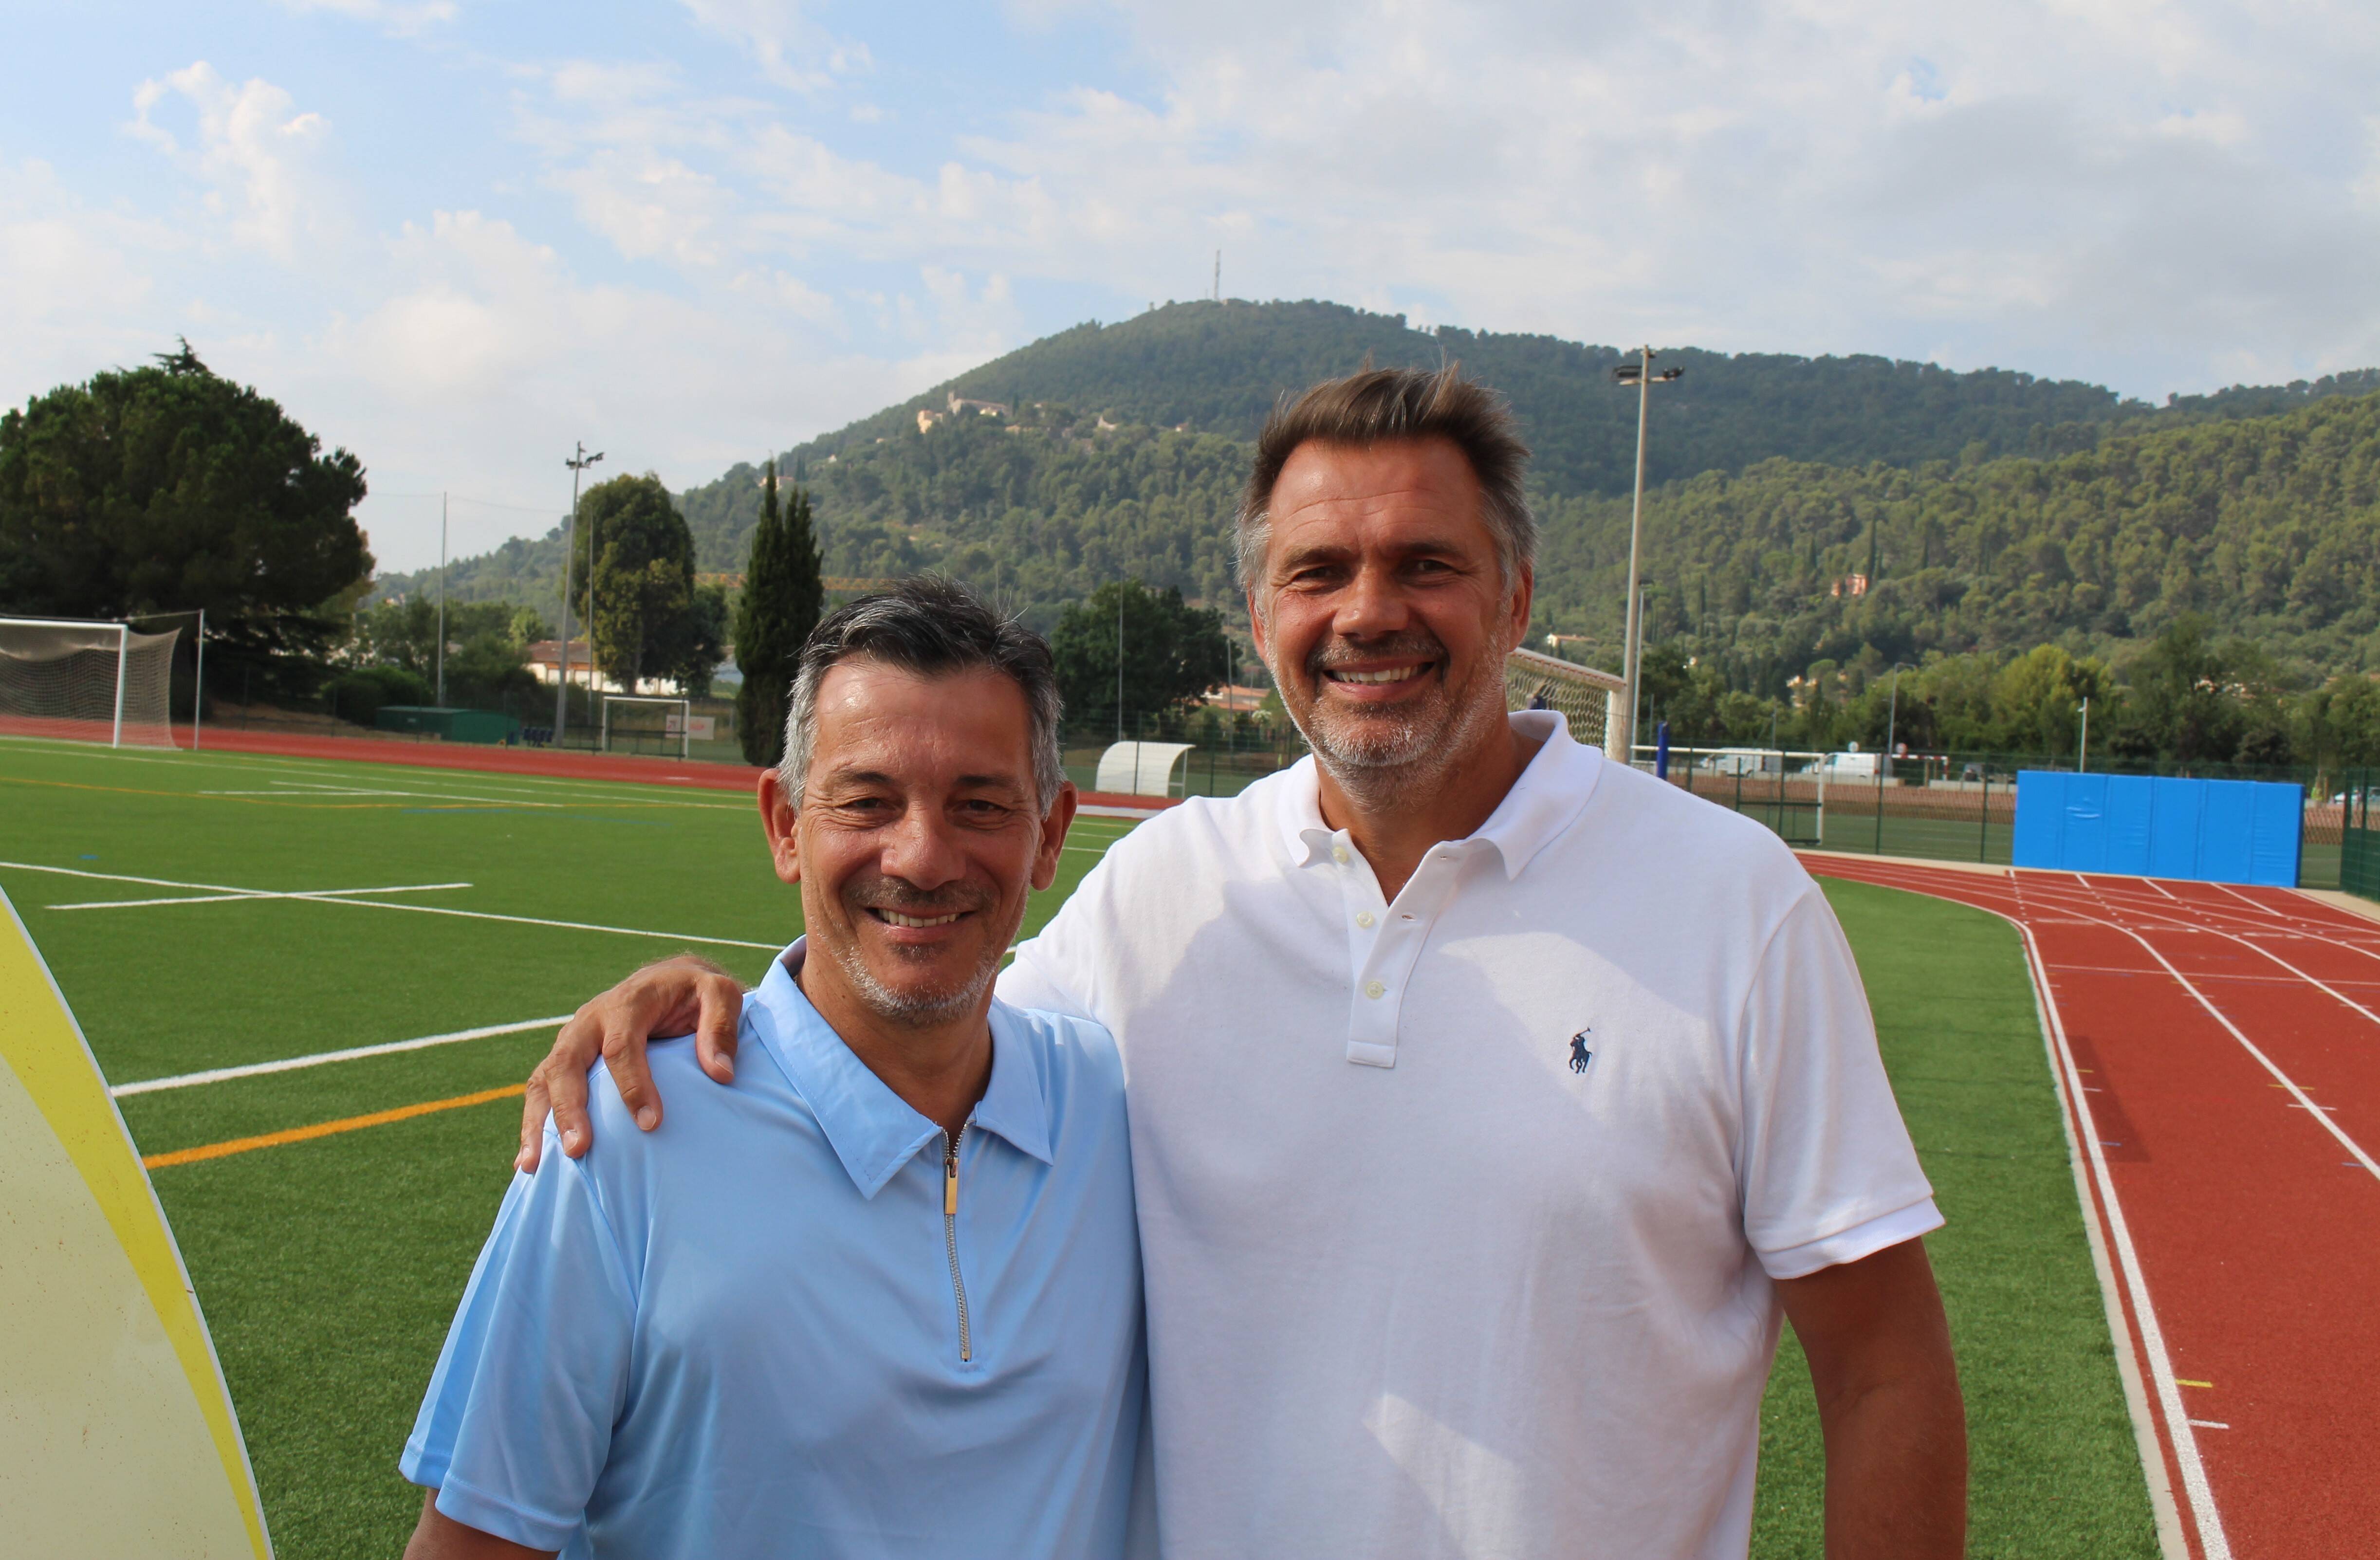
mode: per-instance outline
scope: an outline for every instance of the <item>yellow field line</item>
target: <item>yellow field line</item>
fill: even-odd
[[[431,1113],[469,1107],[524,1094],[526,1085],[515,1084],[433,1101],[143,1157],[143,1167],[152,1169],[212,1159],[387,1124]]]

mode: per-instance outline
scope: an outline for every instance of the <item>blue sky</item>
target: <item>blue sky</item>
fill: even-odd
[[[899,7],[753,0],[560,6],[458,0],[265,0],[200,6],[18,0],[0,74],[0,401],[191,341],[214,367],[263,387],[372,473],[365,520],[385,567],[434,559],[438,490],[453,490],[456,551],[543,527],[568,500],[562,458],[577,439],[679,487],[867,412],[1050,330],[1203,292],[1217,247],[1234,296],[1327,296],[1441,323],[1735,350],[1864,351],[2092,379],[2145,396],[2379,364],[2380,10],[2364,4],[2216,5],[2192,0],[2010,0],[1988,7],[1847,0],[1680,0],[1654,8],[1575,0],[1015,0]]]

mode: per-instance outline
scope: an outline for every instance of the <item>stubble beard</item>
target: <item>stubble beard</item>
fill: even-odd
[[[1451,682],[1451,659],[1433,634],[1397,635],[1365,647],[1371,654],[1430,654],[1438,664],[1423,675],[1437,683],[1429,695],[1403,707],[1374,712],[1329,706],[1319,691],[1301,720],[1290,712],[1318,759],[1340,788],[1369,806],[1389,804],[1441,788],[1448,776],[1507,720],[1500,677],[1488,683],[1475,669],[1462,683]],[[1318,690],[1333,659],[1326,645],[1309,656],[1305,670]]]
[[[929,1028],[965,1016],[992,986],[1014,927],[1005,936],[988,938],[975,969],[954,982],[898,987],[887,984],[869,965],[856,940],[831,945],[827,950],[859,999],[881,1021],[909,1028]],[[856,925],[870,908],[891,909],[913,916],[932,916],[956,910],[988,911],[992,905],[984,896],[972,890],[927,896],[905,891],[880,877],[847,887],[843,901]],[[894,949],[892,956],[905,961],[915,956]]]

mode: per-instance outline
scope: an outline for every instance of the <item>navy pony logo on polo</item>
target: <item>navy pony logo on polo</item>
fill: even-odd
[[[1583,1029],[1571,1038],[1570,1070],[1574,1073],[1584,1074],[1587,1070],[1593,1055],[1588,1046],[1588,1037],[1592,1033],[1592,1029]]]

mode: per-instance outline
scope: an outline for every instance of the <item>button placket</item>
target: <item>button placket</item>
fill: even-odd
[[[1371,913],[1378,931],[1355,944],[1359,950],[1350,1021],[1347,1059],[1353,1064],[1394,1067],[1402,997],[1435,920],[1449,897],[1461,866],[1462,854],[1456,848],[1438,847],[1429,852],[1399,896],[1395,913],[1385,904]],[[1377,899],[1377,883],[1370,885]]]

